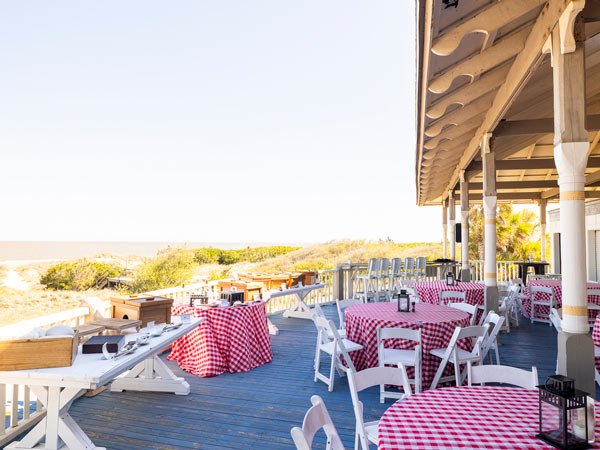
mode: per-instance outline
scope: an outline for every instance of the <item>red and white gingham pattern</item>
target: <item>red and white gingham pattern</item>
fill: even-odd
[[[379,450],[414,449],[424,450],[433,449],[466,448],[473,449],[553,449],[548,445],[534,437],[539,430],[539,407],[538,392],[534,390],[492,386],[478,386],[476,387],[456,387],[437,389],[421,393],[395,403],[385,412],[380,421],[378,430]],[[596,422],[596,436],[600,436],[600,422]],[[600,448],[600,444],[596,442],[592,448]]]
[[[435,304],[440,304],[440,291],[454,291],[465,292],[465,302],[474,305],[485,305],[484,297],[485,287],[482,283],[466,282],[460,282],[456,285],[449,287],[445,281],[434,281],[432,282],[419,282],[414,284],[415,289],[421,302]]]
[[[533,280],[528,282],[525,293],[529,298],[530,294],[529,286],[542,286],[552,288],[557,304],[557,308],[562,308],[562,282],[559,280]],[[536,305],[536,316],[540,315],[549,316],[549,307],[541,305]],[[528,317],[531,318],[531,300],[527,298],[522,299],[522,303]],[[546,301],[550,301],[549,294],[537,292],[536,295],[536,299]],[[588,302],[600,305],[600,296],[588,296]],[[600,283],[587,283],[587,289],[600,289]],[[596,318],[598,310],[588,310],[588,314],[591,321]]]
[[[266,311],[264,302],[254,302],[245,306],[208,308],[195,308],[183,305],[175,305],[172,309],[172,317],[187,313],[194,317],[205,319],[198,328],[174,342],[168,360],[177,360],[178,364],[183,370],[198,376],[215,376],[227,371],[231,373],[245,372],[271,361],[272,356]]]
[[[592,335],[595,347],[600,347],[600,314],[598,317],[597,315],[594,325]],[[595,359],[595,363],[596,371],[597,369],[600,373],[600,357],[596,356]]]
[[[357,370],[378,366],[377,337],[377,328],[394,327],[421,329],[422,337],[422,379],[423,387],[428,387],[432,382],[441,360],[429,353],[431,349],[447,347],[457,326],[464,327],[469,325],[469,314],[462,311],[444,306],[425,303],[417,303],[415,313],[398,313],[396,302],[383,302],[367,304],[355,305],[347,308],[345,314],[347,339],[362,345],[365,349],[353,352],[350,355]],[[415,344],[411,341],[395,339],[385,343],[386,347],[405,349],[414,348]],[[452,365],[447,366],[448,375],[452,373]],[[468,343],[460,343],[462,348],[468,348]],[[411,376],[412,368],[408,368]]]

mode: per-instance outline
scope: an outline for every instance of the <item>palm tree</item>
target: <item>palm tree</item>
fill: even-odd
[[[511,205],[503,204],[498,206],[496,220],[496,234],[497,256],[498,260],[526,260],[530,255],[535,259],[540,259],[539,226],[539,220],[535,213],[527,209],[518,212],[514,212]],[[474,259],[484,259],[483,213],[481,206],[477,205],[471,211],[469,218],[469,258]]]

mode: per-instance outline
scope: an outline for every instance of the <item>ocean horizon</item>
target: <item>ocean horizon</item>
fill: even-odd
[[[103,241],[0,241],[0,261],[68,259],[86,257],[101,253],[112,253],[124,256],[133,255],[147,257],[156,256],[157,252],[168,247],[179,248],[193,248],[208,247],[226,249],[239,249],[249,247],[280,245],[305,246],[310,244],[290,243],[246,242],[148,242],[133,242],[117,241],[113,242]]]

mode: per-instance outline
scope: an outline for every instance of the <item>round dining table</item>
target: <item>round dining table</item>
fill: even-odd
[[[443,449],[458,448],[481,449],[553,449],[549,445],[535,437],[539,430],[539,395],[537,390],[497,386],[458,387],[441,388],[416,394],[395,403],[384,413],[379,423],[378,432],[378,450],[407,449]],[[595,435],[600,438],[600,428],[598,420],[595,429]],[[592,448],[600,448],[600,443],[596,442]],[[596,401],[596,410],[600,404]]]
[[[444,281],[431,281],[427,282],[420,282],[414,283],[414,288],[421,302],[433,304],[440,304],[440,291],[450,291],[465,292],[465,302],[477,306],[485,304],[484,296],[485,290],[484,284],[475,282],[458,282],[453,285],[449,285]]]
[[[529,319],[531,316],[531,302],[530,298],[531,293],[530,288],[534,286],[550,287],[552,289],[558,308],[562,308],[562,280],[530,280],[525,289],[525,293],[528,298],[523,298],[521,301],[526,314]],[[546,316],[550,313],[548,306],[540,305],[536,305],[536,317],[538,314]],[[534,295],[540,300],[549,301],[551,295],[539,292]],[[600,305],[600,296],[590,295],[587,302]],[[598,314],[598,310],[588,309],[588,314],[590,321],[595,320]],[[600,290],[600,283],[592,282],[587,282],[587,289],[593,289]]]
[[[265,302],[259,301],[236,306],[220,307],[191,307],[184,305],[173,305],[171,316],[178,316],[182,314],[189,314],[193,317],[206,319],[195,330],[174,342],[168,359],[177,361],[180,368],[195,375],[205,377],[218,375],[225,372],[235,373],[248,371],[271,361],[272,355]]]
[[[469,325],[469,314],[460,310],[444,306],[425,303],[416,303],[414,312],[398,312],[397,302],[381,302],[355,305],[347,308],[345,314],[346,335],[348,339],[363,346],[362,350],[354,351],[350,355],[357,370],[378,366],[377,335],[377,328],[389,328],[398,327],[414,329],[420,329],[422,334],[422,384],[424,388],[429,387],[441,362],[439,358],[430,354],[430,350],[437,348],[444,348],[448,346],[456,327],[465,327]],[[415,347],[415,342],[397,339],[387,341],[385,346],[402,349],[411,349]],[[452,374],[452,366],[448,365],[445,374]],[[413,368],[407,367],[409,377],[413,375]],[[469,344],[460,342],[461,347]]]

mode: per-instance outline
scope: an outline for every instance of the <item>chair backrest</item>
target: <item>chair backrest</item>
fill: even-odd
[[[319,342],[322,344],[327,344],[330,337],[335,342],[334,355],[335,358],[335,353],[341,354],[343,356],[346,363],[351,372],[356,372],[355,367],[344,344],[344,342],[341,338],[332,320],[328,320],[324,317],[320,317],[313,314],[313,320],[319,331]]]
[[[484,325],[487,324],[490,326],[489,333],[484,339],[482,344],[483,358],[485,358],[495,342],[504,322],[505,318],[499,315],[493,311],[489,311],[484,322]]]
[[[555,308],[551,308],[550,317],[551,323],[552,323],[556,330],[560,332],[562,329],[562,321],[559,314],[557,309]]]
[[[524,292],[525,287],[523,281],[522,282],[521,278],[514,278],[509,281],[512,285],[515,285],[519,287],[519,291],[520,293]]]
[[[402,259],[400,258],[393,258],[391,262],[391,270],[392,276],[397,277],[401,276],[402,274]]]
[[[390,262],[388,258],[380,258],[379,261],[379,274],[384,276],[389,274]]]
[[[303,421],[302,428],[296,427],[292,428],[291,433],[295,445],[298,450],[312,450],[312,442],[316,433],[319,429],[323,428],[327,437],[327,449],[336,450],[345,450],[342,442],[325,405],[321,397],[315,395],[311,397],[312,406],[306,413]]]
[[[406,257],[405,259],[404,268],[404,272],[405,276],[410,276],[414,275],[415,266],[415,262],[414,258],[410,257]]]
[[[425,271],[426,267],[426,257],[417,257],[416,260],[416,267],[417,271]]]
[[[468,361],[468,383],[470,387],[473,384],[496,383],[502,383],[534,390],[539,383],[538,378],[537,370],[534,365],[531,372],[521,369],[504,365],[478,365],[474,366]]]
[[[363,301],[360,299],[345,299],[341,300],[336,300],[337,309],[340,323],[340,328],[345,330],[345,310],[347,307],[359,304],[363,304]]]
[[[403,386],[406,397],[411,396],[411,386],[403,364],[401,362],[397,368],[393,367],[379,367],[369,368],[356,373],[348,372],[348,382],[356,420],[356,427],[363,450],[369,449],[369,443],[367,438],[363,416],[363,405],[358,396],[358,393],[367,388],[378,385],[385,384],[396,386]]]
[[[550,295],[550,299],[551,305],[555,304],[554,292],[552,288],[547,286],[533,285],[529,287],[531,301],[535,301],[538,302],[542,299],[537,294],[546,294]]]
[[[377,328],[377,344],[379,361],[383,361],[384,340],[391,339],[399,339],[412,341],[416,342],[415,351],[415,361],[420,358],[422,347],[422,340],[421,329],[415,330],[407,328],[397,328]]]
[[[592,296],[600,297],[600,287],[596,288],[589,288],[587,289],[587,293],[588,299],[591,295]],[[588,301],[589,303],[589,298]]]
[[[471,352],[471,356],[482,356],[482,344],[488,332],[490,326],[488,323],[481,326],[456,327],[455,331],[446,350],[446,355],[450,356],[451,353],[456,353],[458,341],[468,338],[476,338]]]
[[[466,293],[467,292],[463,291],[441,290],[439,296],[440,300],[440,304],[445,305],[447,304],[450,299],[456,300],[460,300],[459,303],[465,302],[466,297]]]
[[[368,268],[368,276],[372,276],[376,275],[379,270],[379,259],[377,258],[371,258],[369,259]]]
[[[461,303],[454,302],[452,302],[448,304],[449,307],[463,311],[468,313],[471,315],[470,320],[470,325],[474,325],[477,313],[477,309],[478,309],[476,305],[472,305],[465,302],[459,302]]]

